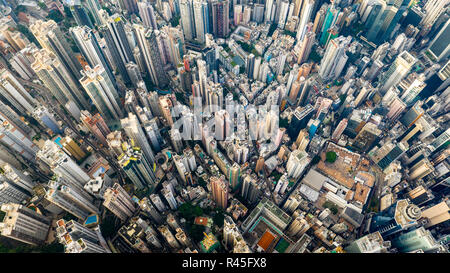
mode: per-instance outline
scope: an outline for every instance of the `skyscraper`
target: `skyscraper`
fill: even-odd
[[[115,183],[113,186],[107,189],[104,195],[104,199],[103,206],[104,206],[120,219],[123,221],[132,216],[136,210],[136,205],[128,194],[119,184]]]
[[[389,246],[391,245],[389,241],[384,241],[380,233],[378,231],[373,233],[369,234],[358,239],[349,244],[345,249],[346,252],[351,253],[388,253]]]
[[[445,10],[444,6],[448,4],[450,2],[447,0],[436,0],[434,1],[427,1],[424,7],[425,15],[422,19],[420,23],[423,26],[428,27],[432,26],[439,16]]]
[[[212,23],[213,27],[212,32],[216,38],[226,38],[229,34],[230,29],[229,24],[229,0],[212,0],[211,3]]]
[[[306,152],[302,150],[296,150],[292,152],[291,153],[286,166],[288,177],[296,179],[300,177],[304,170],[311,160]]]
[[[0,124],[6,121],[14,126],[15,126],[21,130],[25,133],[29,135],[29,137],[33,137],[35,134],[34,130],[29,127],[21,118],[17,112],[12,109],[12,108],[5,104],[0,100]]]
[[[142,153],[139,147],[128,147],[118,158],[118,162],[127,175],[134,185],[136,189],[144,189],[144,187],[153,187],[155,176],[153,172],[152,167],[145,157]]]
[[[42,48],[54,53],[67,70],[74,81],[77,81],[81,76],[80,74],[81,66],[79,62],[75,56],[76,56],[67,42],[67,40],[64,35],[59,28],[55,21],[51,20],[46,21],[38,20],[30,26],[30,30],[38,41]]]
[[[195,22],[195,30],[196,40],[201,43],[205,43],[205,34],[209,33],[209,23],[210,25],[209,18],[209,13],[208,2],[204,0],[193,0],[192,9],[193,7],[193,22]]]
[[[307,25],[310,21],[311,16],[313,8],[314,8],[315,2],[314,0],[304,0],[303,3],[300,16],[299,15],[300,20],[299,25],[297,31],[297,35],[296,37],[298,41],[302,41],[304,39],[305,35],[307,32]]]
[[[345,118],[341,120],[333,133],[331,139],[334,141],[338,141],[340,137],[344,131],[348,123],[348,119]]]
[[[280,3],[279,8],[277,8],[277,12],[278,20],[277,22],[280,29],[284,29],[288,13],[289,9],[289,1],[283,0],[281,1],[276,1]]]
[[[82,73],[83,73],[83,77],[79,80],[81,84],[93,102],[100,114],[104,118],[111,124],[123,117],[122,107],[120,104],[119,95],[111,79],[105,69],[101,65],[97,65],[94,67],[86,66]]]
[[[139,47],[140,51],[143,56],[144,61],[146,65],[147,72],[151,79],[154,84],[160,87],[165,87],[169,84],[169,80],[163,67],[163,64],[157,42],[157,36],[160,35],[160,31],[151,29],[144,28],[143,26],[138,24],[134,24],[133,28]]]
[[[6,120],[0,124],[0,143],[16,154],[20,155],[30,161],[34,162],[36,153],[39,149],[36,144],[34,144],[27,134],[16,126]]]
[[[192,0],[180,0],[179,3],[180,8],[181,24],[183,30],[184,36],[186,40],[193,40],[196,34],[195,30],[195,26],[193,13],[192,4]]]
[[[430,231],[425,229],[423,226],[419,228],[415,229],[401,235],[400,235],[392,240],[391,239],[392,247],[397,248],[398,251],[402,253],[413,252],[419,250],[421,250],[426,253],[433,253],[446,252],[444,247],[440,244],[436,240],[433,236]]]
[[[324,46],[325,45],[326,45],[329,39],[330,35],[329,29],[333,27],[335,25],[338,18],[339,12],[339,8],[336,8],[334,2],[328,7],[321,30],[320,45]]]
[[[40,124],[49,129],[54,133],[56,134],[60,134],[63,132],[62,129],[56,120],[53,114],[44,106],[40,106],[36,108],[35,108],[32,114],[32,115]]]
[[[81,52],[83,56],[91,68],[93,68],[98,65],[102,66],[108,74],[110,80],[117,89],[116,82],[110,65],[106,58],[105,54],[99,44],[98,39],[98,33],[89,28],[85,26],[70,27],[70,31],[74,40]]]
[[[431,41],[429,46],[427,52],[430,53],[433,58],[438,62],[447,58],[450,54],[450,21],[447,21],[447,22],[441,29],[432,41]],[[430,1],[428,2],[432,2],[434,1]],[[442,2],[444,1],[439,1]]]
[[[112,59],[120,74],[122,78],[125,83],[129,83],[130,79],[126,70],[125,65],[130,62],[135,62],[134,56],[127,38],[124,22],[122,17],[117,14],[111,16],[106,18],[106,22],[98,29],[105,39],[108,48],[112,57]]]
[[[98,1],[99,0],[86,0],[87,8],[89,12],[92,16],[94,19],[94,23],[99,26],[100,24],[101,26],[102,22],[99,12],[101,9],[101,7]]]
[[[145,157],[153,167],[154,161],[154,154],[149,144],[145,134],[137,118],[133,113],[129,113],[127,118],[121,119],[121,124],[126,133],[128,137],[134,141],[135,145],[141,148]]]
[[[81,2],[76,3],[75,0],[72,4],[71,2],[69,6],[70,7],[70,11],[75,19],[76,22],[78,26],[86,26],[92,28],[93,28],[93,24],[85,9],[81,3]]]
[[[290,125],[288,129],[289,136],[292,138],[296,138],[298,135],[300,130],[306,127],[307,124],[309,120],[312,116],[314,109],[313,105],[308,104],[304,107],[300,107],[296,108],[292,117]]]
[[[140,2],[137,2],[137,6],[139,11],[139,15],[141,18],[144,26],[148,28],[158,29],[157,22],[156,24],[156,19],[153,7],[150,2],[144,1]]]
[[[58,237],[60,243],[64,245],[65,253],[103,253],[110,252],[109,250],[107,251],[101,244],[99,236],[99,231],[92,230],[73,220],[67,221],[61,219],[57,221],[56,234]]]
[[[82,112],[81,110],[81,121],[88,129],[94,136],[98,141],[106,147],[107,143],[106,138],[111,131],[110,130],[105,122],[99,113],[98,113],[93,116],[87,111],[83,110]]]
[[[78,84],[73,79],[69,74],[69,73],[54,54],[45,49],[42,49],[38,52],[34,54],[35,62],[31,66],[40,79],[60,104],[64,105],[70,101],[74,102],[80,109],[88,109],[89,105],[83,93],[80,89]],[[80,71],[78,71],[78,75],[80,75]]]
[[[224,176],[219,177],[215,176],[211,176],[210,180],[211,186],[211,190],[212,198],[218,207],[222,207],[220,208],[225,209],[227,208],[228,196],[228,187]]]
[[[401,81],[406,75],[410,70],[416,61],[416,59],[411,54],[406,51],[404,51],[398,55],[398,56],[385,73],[381,76],[379,81],[380,83],[380,91],[384,94],[391,87],[395,85]]]
[[[241,182],[241,169],[240,165],[235,162],[229,169],[229,175],[228,173],[229,183],[232,190],[235,190],[240,186]]]
[[[407,229],[413,227],[417,225],[417,221],[420,217],[421,211],[416,205],[412,204],[406,199],[401,199],[396,202],[389,207],[373,216],[370,222],[370,232],[374,232],[379,231],[384,238],[390,236]]]
[[[23,204],[28,200],[29,200],[31,196],[30,193],[23,188],[16,184],[0,176],[0,204],[11,203],[19,204]]]
[[[25,113],[25,112],[32,113],[34,108],[37,106],[37,102],[28,92],[16,78],[12,73],[4,68],[0,70],[0,98],[6,99],[17,111]]]
[[[312,31],[309,31],[305,30],[305,33],[303,37],[299,46],[299,49],[297,57],[297,61],[299,65],[304,63],[308,58],[310,54],[312,46],[314,43],[316,34]]]
[[[23,189],[31,194],[32,192],[33,194],[33,188],[36,184],[29,175],[17,169],[13,166],[8,163],[0,163],[0,168],[3,172],[3,176],[7,179],[7,181],[16,185]]]
[[[347,48],[351,41],[351,36],[345,37],[341,36],[334,39],[329,42],[323,58],[322,59],[320,64],[319,73],[320,77],[325,80],[332,80],[337,78],[341,73],[346,63],[348,58],[345,53]]]
[[[7,214],[6,215],[0,225],[0,235],[32,245],[39,245],[45,242],[50,228],[51,221],[49,218],[42,215],[33,210],[18,204],[3,204],[0,209]]]
[[[98,214],[99,212],[98,208],[93,204],[94,198],[83,189],[79,189],[75,187],[70,183],[63,177],[58,177],[54,180],[49,181],[48,186],[45,197],[48,201],[69,213],[81,220],[85,220],[90,214]]]
[[[265,2],[265,22],[272,22],[273,20],[273,15],[272,17],[274,6],[274,0],[269,0]]]
[[[56,174],[60,176],[64,179],[66,183],[79,189],[83,189],[84,184],[86,184],[90,179],[86,172],[73,160],[54,142],[50,140],[46,140],[44,145],[39,151],[36,156],[50,167],[51,170]]]
[[[385,144],[384,146],[377,150],[375,160],[374,160],[380,168],[384,170],[386,168],[394,161],[400,157],[402,155],[408,150],[409,146],[408,144],[403,142],[397,143],[395,144],[391,142],[392,143]]]
[[[370,122],[367,122],[358,133],[353,141],[353,145],[352,146],[363,151],[367,151],[371,149],[373,144],[374,144],[378,137],[381,136],[382,132],[376,125]]]
[[[132,14],[137,14],[138,12],[137,1],[135,0],[118,0],[117,2],[122,10],[122,12],[126,13],[129,17]]]

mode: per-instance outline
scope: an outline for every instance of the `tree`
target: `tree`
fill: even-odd
[[[77,221],[78,218],[73,215],[70,213],[66,213],[63,217],[63,218],[65,221],[69,221],[72,220]]]
[[[279,181],[280,177],[281,179],[282,174],[279,172],[275,170],[274,170],[270,176],[274,178],[275,181]]]
[[[106,6],[102,6],[102,9],[106,10],[109,16],[113,15],[112,14],[112,11],[107,7]]]
[[[23,5],[18,5],[15,10],[15,13],[16,15],[21,12],[26,12],[26,7]]]
[[[294,38],[296,38],[296,33],[291,31],[286,30],[282,33],[285,35],[288,35]]]
[[[172,27],[175,27],[179,25],[180,16],[175,16],[171,18],[170,23]]]
[[[181,205],[178,209],[178,211],[181,215],[184,218],[188,221],[191,222],[196,217],[203,215],[203,211],[201,207],[197,206],[199,205],[194,206],[189,202],[185,202],[185,203]]]
[[[37,3],[40,8],[44,10],[47,10],[47,7],[45,3],[43,2],[39,2]]]
[[[328,208],[334,215],[338,213],[338,210],[337,206],[329,201],[326,201],[323,205],[323,207]]]
[[[268,34],[268,35],[266,36],[271,37],[277,28],[277,24],[275,23],[271,24],[271,25],[269,29]]]
[[[53,20],[57,23],[61,22],[64,18],[62,14],[57,10],[51,10],[48,14],[46,18],[49,19]]]
[[[184,104],[186,104],[186,101],[183,94],[181,93],[175,92],[175,96],[177,100]]]
[[[279,127],[288,128],[289,124],[289,122],[287,118],[279,118]]]
[[[313,166],[314,165],[316,164],[322,159],[317,155],[315,155],[312,160],[311,162]]]
[[[198,182],[198,184],[204,188],[206,188],[206,183],[203,178],[199,177]]]
[[[198,242],[202,240],[204,235],[203,234],[204,230],[205,232],[205,226],[201,225],[198,225],[192,224],[189,229],[188,232],[195,242]]]
[[[33,34],[31,33],[27,27],[21,24],[17,24],[17,30],[26,36],[26,37],[30,42],[34,42],[39,48],[40,46],[40,45]]]
[[[333,151],[330,151],[326,153],[326,161],[330,163],[334,163],[335,162],[337,158],[337,154]]]
[[[219,208],[215,210],[215,215],[213,216],[213,220],[214,224],[220,227],[222,227],[224,223],[224,216],[223,209]]]
[[[311,52],[309,56],[309,60],[313,60],[312,61],[317,63],[320,62],[321,58],[319,54],[317,53],[315,49],[314,49],[312,50],[311,51]]]
[[[65,13],[67,18],[73,18],[72,12],[71,11],[69,7],[68,6],[64,6],[64,13]]]

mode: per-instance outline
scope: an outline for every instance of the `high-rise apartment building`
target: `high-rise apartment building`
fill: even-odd
[[[83,189],[79,189],[68,183],[63,177],[59,177],[55,180],[51,180],[48,185],[49,187],[46,193],[45,197],[48,201],[69,213],[81,220],[85,220],[90,214],[98,214],[99,212],[98,208],[93,204],[94,198]]]
[[[212,32],[216,38],[226,38],[229,34],[230,30],[229,21],[229,0],[214,0],[210,2],[211,7],[212,21]]]
[[[391,65],[387,71],[381,76],[379,81],[380,83],[380,90],[384,95],[388,89],[397,84],[407,75],[414,64],[417,60],[411,54],[406,51],[401,52],[395,60]]]
[[[60,104],[64,105],[70,101],[74,102],[79,109],[89,109],[89,105],[85,96],[85,94],[79,87],[78,80],[81,76],[77,78],[76,81],[69,75],[69,72],[66,68],[55,55],[46,49],[42,49],[34,54],[35,60],[31,66],[39,78],[49,90],[50,92]],[[81,68],[77,74],[80,75]]]
[[[109,128],[105,122],[100,114],[98,113],[93,116],[87,111],[83,110],[82,112],[81,110],[81,121],[88,129],[94,136],[98,141],[106,147],[107,143],[106,138],[111,132]]]
[[[76,56],[69,45],[67,41],[56,22],[52,20],[43,21],[38,19],[34,24],[30,25],[30,30],[36,38],[42,48],[54,53],[55,55],[69,73],[69,74],[75,82],[81,77],[80,70],[81,70],[81,66],[80,62],[76,59]]]
[[[60,176],[70,185],[82,190],[83,187],[90,179],[89,175],[72,159],[54,142],[50,140],[46,140],[42,148],[37,153],[37,158],[41,160],[49,166],[52,171],[56,174]]]
[[[51,221],[49,218],[42,215],[33,210],[18,204],[13,204],[4,204],[1,206],[1,210],[6,213],[3,220],[0,224],[0,234],[3,236],[29,244],[34,245],[39,245],[45,242],[50,229]]]
[[[341,36],[335,39],[334,39],[329,42],[327,48],[323,57],[320,64],[319,74],[321,78],[325,80],[329,80],[336,79],[341,73],[348,59],[347,55],[345,54],[347,47],[351,41],[351,36],[345,37]]]
[[[106,253],[111,251],[105,249],[101,244],[99,236],[99,231],[92,230],[73,220],[67,221],[61,219],[56,222],[56,234],[60,243],[64,245],[65,253]]]
[[[113,61],[119,72],[122,78],[125,83],[129,83],[130,79],[126,70],[125,65],[130,62],[135,62],[134,56],[126,34],[124,19],[118,14],[115,14],[111,16],[105,16],[103,24],[99,27],[99,31],[104,36],[105,40]]]
[[[112,187],[108,188],[105,192],[103,206],[104,206],[120,219],[123,221],[132,216],[136,210],[136,205],[129,195],[119,184],[115,183]]]
[[[134,144],[141,148],[143,153],[150,164],[153,165],[154,163],[154,154],[152,150],[145,134],[137,118],[133,113],[129,113],[126,118],[120,120],[122,127],[125,131],[128,137],[134,141]]]
[[[37,101],[33,98],[11,72],[4,68],[0,70],[0,98],[6,99],[17,111],[25,113],[32,113],[34,109],[37,105]]]
[[[113,123],[123,117],[122,107],[119,99],[119,95],[115,86],[105,69],[102,65],[97,65],[92,68],[87,65],[83,71],[82,70],[83,76],[79,81],[93,102],[102,117],[106,119],[109,123]]]
[[[118,162],[119,164],[133,183],[136,189],[144,189],[144,187],[152,187],[155,181],[155,176],[153,172],[152,167],[146,158],[142,153],[140,147],[128,147],[118,158]],[[127,146],[129,145],[121,144]]]
[[[159,49],[157,39],[159,38],[160,32],[159,30],[146,28],[138,24],[134,24],[133,28],[136,39],[146,67],[147,72],[151,79],[154,84],[160,87],[164,87],[169,84],[169,80],[167,76],[163,66],[163,62],[161,58],[162,55]]]
[[[219,177],[213,176],[210,179],[211,186],[211,190],[212,198],[216,204],[218,206],[224,209],[228,208],[227,207],[228,197],[228,186],[226,182],[225,181],[225,177],[223,176]]]
[[[311,160],[306,152],[302,150],[296,150],[292,152],[291,153],[286,166],[288,176],[292,178],[296,179],[300,177],[304,170]]]
[[[11,123],[6,120],[0,124],[0,143],[4,145],[8,149],[12,152],[16,153],[24,158],[33,162],[35,161],[35,157],[38,150],[39,150],[38,146],[34,143],[32,141],[27,134],[18,127]]]

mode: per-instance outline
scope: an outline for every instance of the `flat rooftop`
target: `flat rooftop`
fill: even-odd
[[[317,191],[320,191],[327,178],[327,177],[321,174],[315,170],[313,169],[311,169],[303,179],[302,182],[304,183],[313,189]]]

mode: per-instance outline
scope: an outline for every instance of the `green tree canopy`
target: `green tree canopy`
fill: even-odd
[[[205,231],[205,226],[201,225],[198,225],[192,224],[188,230],[189,235],[192,237],[195,242],[198,242],[202,240],[204,236],[203,232]]]
[[[57,10],[51,10],[48,14],[46,18],[49,19],[53,20],[57,23],[61,22],[64,18],[62,14]]]
[[[326,153],[326,161],[330,163],[334,163],[335,162],[337,158],[337,154],[333,151],[330,151]]]
[[[311,162],[313,165],[318,163],[320,161],[320,157],[317,155],[315,155],[312,160]]]
[[[213,217],[213,221],[217,226],[222,227],[224,223],[224,214],[223,209],[219,208],[215,210],[215,213]]]
[[[190,203],[191,202],[187,202],[183,204],[178,208],[178,211],[181,215],[184,218],[188,221],[193,221],[193,220],[195,217],[203,215],[203,210],[197,205],[195,206]]]
[[[279,118],[279,127],[288,128],[289,124],[289,122],[287,118]]]

